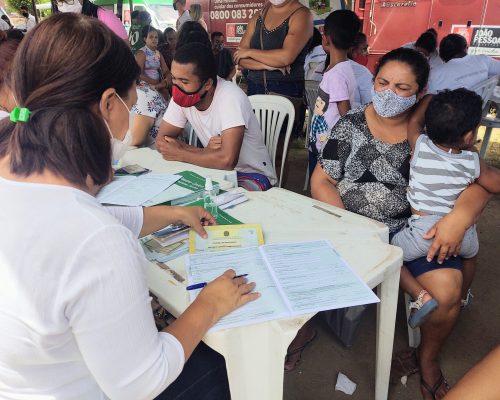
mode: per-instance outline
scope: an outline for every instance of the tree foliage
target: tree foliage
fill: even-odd
[[[30,0],[7,0],[8,9],[12,12],[19,12],[19,8],[24,5],[25,6],[26,6],[30,9],[30,13],[34,15],[34,10],[32,10],[32,1]],[[39,3],[39,1],[35,1],[35,3]]]

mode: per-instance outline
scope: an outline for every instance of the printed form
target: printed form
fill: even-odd
[[[259,247],[244,248],[227,251],[197,254],[189,256],[187,266],[189,284],[211,281],[231,267],[238,274],[248,274],[248,280],[256,283],[256,290],[262,294],[259,299],[246,305],[223,318],[213,327],[212,331],[231,327],[248,325],[274,319],[287,318],[327,310],[379,302],[379,300],[373,292],[340,256],[327,241],[313,241],[309,242],[264,245]],[[192,301],[199,291],[190,293]]]

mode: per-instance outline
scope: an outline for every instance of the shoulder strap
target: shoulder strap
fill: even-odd
[[[308,11],[308,8],[304,6],[302,6],[298,8],[291,13],[287,18],[288,21],[297,11],[298,11],[302,9],[307,9]]]
[[[263,8],[263,9],[261,13],[260,36],[260,44],[261,50],[264,50],[263,41],[263,32],[265,21],[265,17],[269,8],[269,4]],[[264,68],[263,73],[263,81],[265,94],[268,94],[266,70]]]

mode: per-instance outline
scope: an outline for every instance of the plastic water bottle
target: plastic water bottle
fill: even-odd
[[[216,191],[213,186],[212,179],[209,177],[207,177],[205,183],[204,194],[203,192],[204,207],[215,219],[217,218],[218,210],[216,202],[216,195],[217,197]]]

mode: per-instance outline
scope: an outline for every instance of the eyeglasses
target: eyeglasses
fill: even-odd
[[[58,0],[57,3],[60,6],[64,5],[62,4],[74,5],[76,0],[62,0],[64,1]]]

